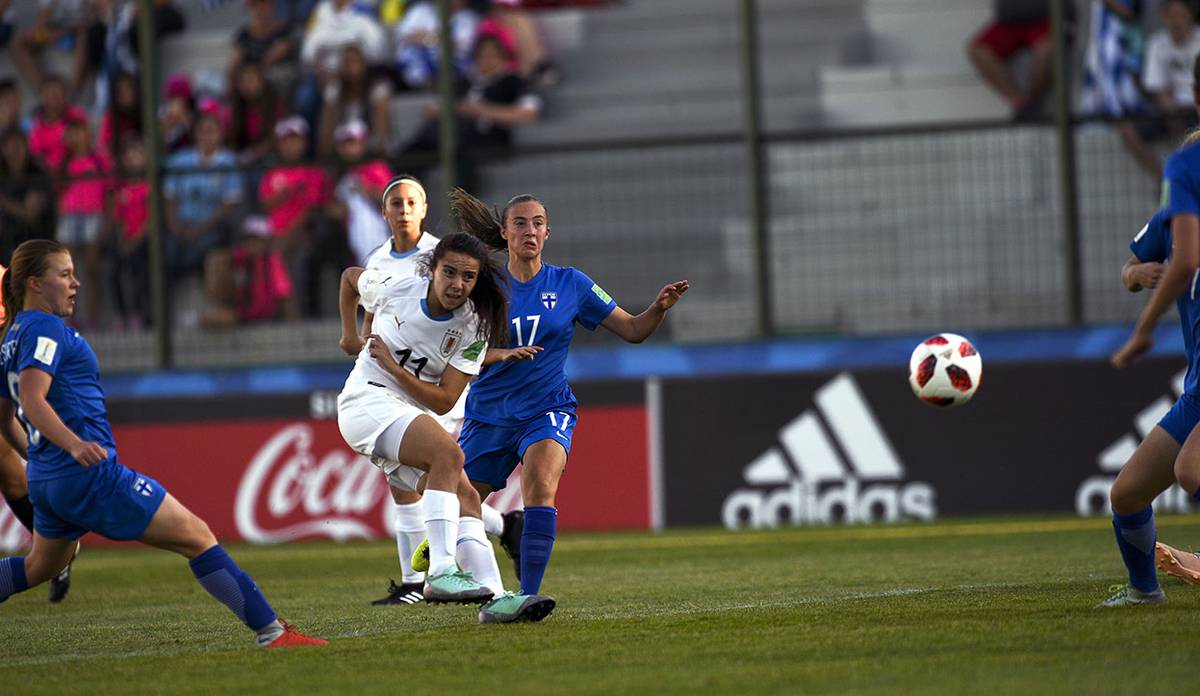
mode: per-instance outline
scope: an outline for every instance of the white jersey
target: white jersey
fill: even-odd
[[[360,275],[358,287],[363,306],[375,315],[372,331],[382,339],[402,367],[424,382],[438,384],[448,366],[470,375],[478,375],[487,349],[486,337],[479,335],[479,321],[469,300],[450,314],[437,317],[430,316],[426,301],[428,282],[411,283],[400,280],[401,290],[394,289],[397,279],[387,272],[369,269]],[[398,381],[369,354],[369,346],[365,345],[358,356],[342,392],[385,388],[403,400],[446,422],[406,392]]]
[[[406,294],[414,292],[413,287],[418,286],[423,294],[426,290],[428,281],[419,275],[416,261],[420,255],[433,250],[440,240],[427,232],[423,232],[414,249],[402,254],[393,251],[391,238],[374,250],[367,258],[364,268],[382,271],[388,274],[394,274],[394,279],[386,284],[380,291],[386,294]],[[465,418],[465,406],[469,385],[463,391],[461,397],[450,412],[437,418],[449,433],[456,436]]]
[[[390,237],[367,256],[364,267],[395,275],[397,281],[412,280],[418,282],[424,282],[418,273],[416,261],[421,254],[432,251],[440,240],[427,232],[423,232],[414,249],[402,254],[393,251]],[[388,292],[407,292],[406,282],[395,282],[388,285]]]

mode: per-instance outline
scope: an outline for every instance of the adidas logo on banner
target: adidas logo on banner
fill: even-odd
[[[815,392],[816,409],[807,409],[779,431],[780,447],[773,447],[745,467],[742,478],[752,486],[773,488],[743,488],[732,491],[723,504],[722,517],[725,527],[773,527],[786,523],[801,525],[807,524],[889,522],[911,519],[930,520],[936,518],[935,491],[928,483],[903,483],[905,470],[851,375],[844,372]]]
[[[1134,418],[1134,427],[1139,436],[1127,432],[1098,455],[1098,465],[1103,474],[1085,479],[1077,490],[1075,504],[1079,516],[1112,515],[1110,491],[1117,475],[1141,442],[1173,406],[1175,399],[1164,395],[1140,411]],[[1154,512],[1161,514],[1169,512],[1188,513],[1193,511],[1193,506],[1188,494],[1176,485],[1174,485],[1153,501]],[[1178,373],[1172,380],[1172,387],[1176,398],[1183,393],[1186,374],[1186,370]]]

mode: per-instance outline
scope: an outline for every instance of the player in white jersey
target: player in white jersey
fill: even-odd
[[[382,271],[389,280],[381,291],[385,293],[405,293],[414,282],[423,286],[427,281],[419,274],[418,259],[437,245],[439,238],[423,230],[428,211],[427,194],[421,182],[411,175],[400,175],[387,182],[381,201],[381,212],[391,232],[391,238],[368,256],[365,269]],[[413,569],[411,556],[426,536],[419,492],[394,485],[389,485],[394,507],[395,532],[401,572],[401,584],[389,580],[388,595],[371,603],[376,605],[415,604],[423,600],[424,573]],[[519,545],[522,532],[523,512],[515,511],[503,515],[485,503],[481,511],[486,532],[499,538],[501,545],[519,568]],[[356,300],[341,309],[342,333],[339,344],[348,355],[358,355],[363,348],[365,336],[372,332],[374,317],[368,307],[361,330],[357,324]],[[450,413],[436,419],[456,438],[464,418],[467,387]],[[489,362],[497,360],[497,352],[505,354],[498,359],[521,359],[526,357],[502,348],[489,356]]]
[[[507,343],[507,304],[499,284],[499,271],[486,246],[472,235],[460,233],[448,236],[418,262],[428,283],[409,283],[402,279],[403,289],[390,289],[397,280],[384,271],[351,268],[344,271],[340,291],[341,307],[353,307],[360,298],[373,317],[373,327],[338,400],[338,425],[347,444],[381,468],[395,487],[415,492],[422,477],[426,481],[421,503],[431,562],[422,592],[427,601],[479,602],[503,591],[499,571],[480,516],[480,499],[464,475],[462,450],[436,417],[448,413],[458,401],[469,379],[480,371],[490,342]]]

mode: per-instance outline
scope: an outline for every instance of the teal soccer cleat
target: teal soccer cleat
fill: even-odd
[[[542,620],[554,610],[556,603],[554,599],[546,596],[538,595],[525,595],[513,592],[508,592],[486,604],[481,610],[479,616],[480,623],[536,622]]]
[[[459,570],[456,566],[452,566],[449,570],[437,575],[427,577],[424,587],[424,593],[425,601],[431,603],[446,603],[479,604],[486,602],[493,597],[493,591],[478,584],[470,573]]]

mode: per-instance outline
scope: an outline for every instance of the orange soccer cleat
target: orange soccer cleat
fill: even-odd
[[[279,647],[314,646],[319,646],[326,645],[327,641],[322,639],[311,637],[303,634],[298,631],[295,626],[280,618],[279,620],[285,631],[265,646],[270,648]]]
[[[1200,557],[1195,553],[1178,550],[1160,542],[1155,544],[1155,556],[1158,569],[1168,574],[1182,579],[1189,584],[1200,584]]]

